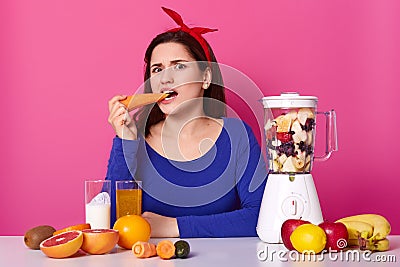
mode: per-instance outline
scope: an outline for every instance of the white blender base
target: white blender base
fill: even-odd
[[[314,224],[318,224],[323,222],[323,218],[317,193],[311,174],[269,174],[260,209],[257,228],[257,234],[262,241],[269,243],[282,243],[281,236],[281,227],[284,221],[288,219],[299,219],[306,220]]]

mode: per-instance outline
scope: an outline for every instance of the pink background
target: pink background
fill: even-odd
[[[319,96],[319,110],[336,109],[338,118],[339,150],[328,162],[315,164],[313,172],[325,218],[331,220],[358,213],[379,213],[387,217],[393,225],[393,234],[400,234],[398,199],[399,178],[397,167],[399,163],[399,111],[394,109],[400,98],[400,77],[399,73],[400,53],[400,2],[396,0],[366,0],[304,1],[294,0],[242,1],[238,4],[234,1],[137,1],[75,0],[65,1],[43,0],[12,0],[0,2],[0,30],[1,142],[0,197],[1,217],[0,235],[23,235],[26,230],[39,224],[49,224],[59,228],[84,222],[84,179],[104,179],[112,139],[114,134],[107,122],[107,101],[115,94],[133,92],[142,82],[144,49],[155,35],[176,25],[161,10],[160,6],[164,5],[178,11],[190,25],[217,27],[219,32],[207,34],[207,39],[213,47],[219,61],[238,69],[250,77],[266,95],[275,95],[283,91],[298,91],[302,94]]]

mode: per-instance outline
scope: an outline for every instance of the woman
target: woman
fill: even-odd
[[[152,237],[214,237],[255,236],[258,214],[267,172],[260,152],[260,148],[250,128],[240,120],[225,117],[225,97],[221,74],[212,49],[201,35],[212,30],[197,27],[192,29],[186,26],[178,14],[171,10],[163,8],[165,12],[177,22],[180,27],[161,34],[152,40],[145,54],[145,92],[169,92],[169,97],[153,106],[148,106],[140,110],[131,119],[126,108],[119,101],[125,99],[125,95],[117,95],[109,101],[110,114],[108,119],[116,133],[108,166],[107,179],[114,181],[134,178],[143,181],[143,217],[149,221],[152,229]],[[265,181],[255,190],[250,189],[253,176]],[[115,215],[115,201],[113,201],[112,215]]]

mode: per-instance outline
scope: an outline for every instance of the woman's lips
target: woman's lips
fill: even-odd
[[[170,103],[173,99],[175,99],[177,97],[178,93],[176,91],[172,90],[164,90],[161,92],[169,94],[165,99],[160,102],[164,104]]]

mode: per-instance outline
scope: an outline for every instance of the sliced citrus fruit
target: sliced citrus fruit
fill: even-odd
[[[138,215],[126,215],[119,218],[114,224],[113,229],[118,230],[119,232],[119,238],[118,245],[123,248],[128,249],[132,249],[133,244],[139,241],[147,242],[150,238],[151,232],[151,228],[149,223],[142,217]]]
[[[58,230],[53,233],[53,236],[57,235],[61,233],[69,231],[78,230],[91,229],[91,228],[90,224],[84,223],[86,224],[80,224],[67,227],[63,229]]]
[[[65,258],[71,256],[77,252],[78,252],[82,245],[83,241],[83,235],[81,231],[68,231],[55,236],[53,236],[45,240],[40,244],[40,248],[43,253],[49,257],[54,258]]]
[[[110,252],[116,245],[119,239],[119,233],[117,230],[109,229],[86,229],[82,230],[83,236],[83,243],[81,249],[90,254],[97,254],[95,255],[104,254]]]

